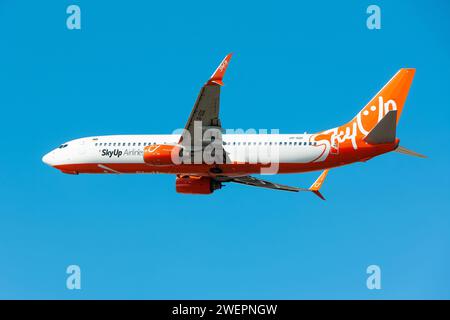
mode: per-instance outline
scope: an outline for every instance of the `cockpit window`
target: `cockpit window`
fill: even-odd
[[[58,147],[60,149],[64,148],[68,146],[68,144],[63,144]]]

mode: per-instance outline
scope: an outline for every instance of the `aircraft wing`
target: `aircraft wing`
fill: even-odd
[[[203,150],[204,146],[209,144],[214,140],[216,148],[222,148],[222,140],[221,136],[222,128],[219,117],[220,95],[220,90],[223,83],[223,78],[232,55],[230,52],[223,60],[210,78],[201,89],[187,122],[179,143],[186,151],[195,152]],[[204,141],[204,132],[209,129],[211,136],[207,141]],[[201,128],[201,132],[199,129],[195,130],[197,128]]]
[[[265,180],[260,179],[250,176],[245,176],[241,177],[234,178],[229,182],[233,182],[252,186],[265,188],[296,192],[302,191],[306,191],[309,189],[298,188],[270,182]]]
[[[319,191],[327,175],[329,170],[323,171],[316,181],[308,189],[288,186],[274,183],[260,179],[250,176],[236,177],[229,180],[229,182],[233,182],[252,186],[265,188],[272,189],[288,191],[296,192],[303,191],[308,191],[312,192],[318,196],[323,200],[325,200],[324,196]]]

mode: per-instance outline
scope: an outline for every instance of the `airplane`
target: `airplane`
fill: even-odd
[[[167,135],[112,135],[87,137],[66,142],[42,157],[42,161],[66,174],[116,174],[163,173],[176,175],[176,192],[184,194],[210,194],[219,189],[226,183],[235,183],[258,187],[295,192],[308,191],[326,200],[319,191],[330,169],[357,162],[365,162],[375,157],[392,151],[421,158],[425,156],[400,146],[396,133],[396,128],[404,106],[415,72],[414,68],[402,68],[391,79],[352,120],[340,126],[312,134],[274,134],[270,133],[250,134],[243,134],[224,132],[219,116],[220,94],[224,76],[233,54],[228,54],[201,89],[184,129],[180,132]],[[293,187],[271,182],[257,178],[251,175],[265,173],[300,173],[318,170],[324,170],[316,181],[308,188]]]

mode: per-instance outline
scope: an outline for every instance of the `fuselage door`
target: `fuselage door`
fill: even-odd
[[[339,142],[335,139],[334,138],[332,142],[331,140],[331,146],[330,153],[336,155],[340,154],[339,153]]]

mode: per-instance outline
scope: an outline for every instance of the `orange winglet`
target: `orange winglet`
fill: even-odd
[[[232,56],[232,52],[224,58],[220,64],[211,77],[208,82],[208,84],[216,84],[222,86],[223,86],[223,78],[229,63]]]
[[[309,189],[309,190],[315,194],[323,200],[325,200],[325,199],[321,193],[319,191],[328,173],[329,169],[327,169],[322,172],[322,173],[317,179],[311,186]]]

